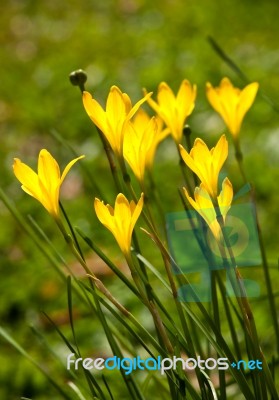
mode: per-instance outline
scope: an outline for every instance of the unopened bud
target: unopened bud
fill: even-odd
[[[71,83],[75,86],[79,86],[80,90],[83,91],[85,90],[85,86],[84,85],[87,80],[87,76],[85,72],[81,69],[80,69],[70,73],[69,78]]]

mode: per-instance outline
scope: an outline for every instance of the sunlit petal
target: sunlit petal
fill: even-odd
[[[65,178],[69,171],[76,162],[81,159],[85,157],[85,155],[81,155],[83,156],[80,156],[76,158],[70,162],[68,163],[63,172],[61,177],[60,184],[62,184]]]
[[[27,165],[21,162],[21,160],[15,157],[13,167],[14,173],[16,177],[22,185],[22,189],[27,193],[29,194],[38,200],[41,201],[41,192],[38,181],[38,175]]]
[[[38,175],[41,182],[44,187],[49,194],[51,195],[52,191],[58,186],[56,185],[60,183],[60,169],[56,161],[53,157],[46,149],[42,149],[39,154],[38,163]]]
[[[237,119],[239,126],[241,126],[243,118],[252,105],[255,99],[259,86],[258,82],[254,82],[246,86],[242,91],[239,97],[239,101],[237,109]]]
[[[143,207],[144,201],[144,195],[145,194],[141,193],[141,196],[137,204],[136,205],[132,203],[131,206],[131,215],[132,213],[131,220],[131,229],[133,230],[136,223],[141,213]]]
[[[111,215],[111,213],[108,207],[101,201],[97,198],[95,198],[94,202],[94,206],[96,214],[101,223],[110,230],[112,231],[114,228],[114,222],[113,215]]]
[[[218,175],[222,167],[228,156],[228,142],[225,135],[222,135],[218,142],[217,143],[212,153],[212,158],[214,161],[213,165],[214,165],[215,174]]]
[[[83,93],[83,104],[86,111],[88,115],[96,126],[105,134],[107,128],[106,113],[96,100],[92,98],[91,94],[85,91]]]
[[[134,105],[130,111],[127,116],[127,119],[131,119],[135,114],[142,104],[148,100],[152,95],[154,93],[150,92],[149,92],[140,100]]]

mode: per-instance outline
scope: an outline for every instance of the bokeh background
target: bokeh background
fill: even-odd
[[[0,20],[0,137],[1,187],[26,218],[31,215],[77,274],[81,274],[65,247],[53,222],[41,205],[23,193],[12,172],[13,157],[18,157],[35,167],[38,153],[41,148],[48,148],[63,167],[74,156],[65,143],[69,143],[79,154],[86,154],[85,165],[110,202],[114,197],[112,183],[99,139],[83,108],[79,89],[70,85],[68,76],[71,71],[82,67],[88,74],[87,88],[103,105],[111,85],[115,84],[128,93],[134,102],[142,96],[142,87],[155,91],[160,81],[165,81],[176,91],[185,77],[198,86],[198,96],[194,113],[189,119],[194,136],[201,136],[211,147],[225,130],[222,120],[211,110],[206,100],[204,88],[207,81],[217,86],[223,76],[228,76],[236,86],[243,87],[245,83],[213,49],[208,40],[210,35],[236,63],[249,79],[260,83],[260,91],[252,108],[247,115],[242,128],[241,137],[247,175],[256,189],[259,216],[273,277],[274,289],[278,290],[277,262],[278,258],[279,150],[279,47],[279,9],[277,0],[241,0],[152,0],[106,0],[102,1],[72,0],[46,1],[8,0],[1,5]],[[49,314],[66,334],[68,329],[66,289],[64,283],[60,282],[51,264],[34,245],[4,205],[0,201],[0,322],[11,334],[35,359],[63,382],[67,379],[64,375],[62,364],[55,359],[48,347],[63,358],[65,351],[53,329],[42,315],[42,310]],[[44,377],[21,354],[0,338],[0,398],[10,400],[24,396],[40,400],[59,397]],[[74,224],[79,226],[107,250],[124,269],[123,261],[113,240],[97,222],[93,210],[92,201],[97,192],[77,165],[63,186],[62,200]],[[176,190],[182,184],[177,165],[177,155],[170,139],[160,147],[156,160],[155,175],[166,213],[181,210]],[[105,340],[97,324],[89,329],[82,310],[78,309],[80,341],[95,354],[106,352]],[[269,316],[264,299],[255,303],[257,319],[267,351],[273,340]],[[231,145],[225,172],[233,182],[236,192],[243,186],[235,161],[231,138],[227,135]],[[125,295],[114,278],[94,256],[90,255],[95,269],[124,299]],[[152,257],[153,252],[146,243],[146,252]],[[255,273],[263,283],[261,272],[256,269]],[[66,142],[57,140],[57,134]]]

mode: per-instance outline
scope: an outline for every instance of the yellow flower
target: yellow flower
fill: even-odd
[[[27,165],[21,162],[21,160],[17,158],[14,159],[13,169],[15,175],[22,185],[22,189],[27,193],[38,200],[54,218],[58,218],[59,214],[59,196],[60,188],[68,172],[75,162],[84,157],[83,155],[73,160],[67,165],[62,174],[62,177],[60,174],[60,169],[56,161],[48,151],[44,149],[42,149],[39,154],[38,161],[38,173],[36,173]]]
[[[138,219],[143,207],[143,192],[137,204],[133,201],[129,202],[125,196],[121,193],[117,195],[114,209],[108,204],[106,205],[101,201],[97,198],[95,198],[94,205],[95,211],[100,222],[108,229],[109,229],[114,236],[118,244],[125,256],[129,256],[130,252],[130,248],[133,229]]]
[[[232,135],[236,138],[239,133],[243,119],[245,115],[252,105],[258,90],[259,84],[256,82],[249,84],[242,90],[234,87],[228,78],[226,77],[222,79],[219,87],[213,88],[210,83],[206,83],[206,91],[207,97],[212,107],[220,114]]]
[[[161,82],[158,88],[157,102],[150,98],[146,101],[163,120],[168,128],[169,128],[174,139],[177,144],[181,143],[182,139],[183,131],[186,119],[192,112],[194,108],[196,96],[196,85],[191,85],[189,81],[183,80],[178,91],[177,96],[175,96],[172,90],[165,82]],[[144,92],[146,94],[145,89]]]
[[[190,154],[186,151],[182,145],[179,146],[181,155],[185,163],[199,178],[203,184],[203,186],[208,193],[211,197],[216,199],[218,190],[218,181],[219,173],[228,155],[228,143],[225,135],[222,135],[218,142],[216,146],[209,150],[207,146],[202,139],[198,138],[195,141],[193,147],[190,152]]]
[[[160,141],[169,133],[168,129],[162,129],[163,125],[163,121],[158,117],[154,117],[150,118],[146,112],[141,109],[140,108],[133,120],[127,125],[124,136],[123,155],[126,161],[127,161],[138,180],[143,183],[145,171],[146,167],[151,169],[153,162],[156,149]]]
[[[169,128],[164,128],[163,130],[164,124],[163,120],[159,116],[155,116],[156,128],[155,135],[152,135],[152,140],[148,151],[145,158],[146,168],[152,168],[156,151],[157,148],[161,141],[163,141],[170,132]],[[145,131],[149,124],[151,119],[149,115],[142,109],[140,108],[131,121],[131,123],[135,131],[139,134],[145,132]],[[125,137],[124,140],[125,143]]]
[[[137,129],[131,123],[127,128],[124,138],[123,155],[126,161],[127,161],[138,180],[143,183],[146,164],[147,162],[148,155],[155,137],[157,128],[154,116],[144,128],[144,125],[141,129]]]
[[[116,86],[112,86],[109,93],[106,104],[106,110],[104,110],[96,100],[87,91],[83,92],[83,102],[86,112],[94,123],[102,132],[105,136],[114,152],[118,155],[122,157],[123,144],[123,140],[126,124],[133,116],[139,108],[141,104],[145,102],[153,93],[149,93],[132,107],[130,98],[126,93],[122,93],[120,89]]]
[[[200,187],[196,187],[194,194],[194,199],[190,197],[186,189],[184,187],[184,192],[187,199],[192,206],[201,216],[205,221],[216,239],[220,240],[222,236],[221,233],[221,228],[219,222],[217,221],[216,212],[212,200],[203,183],[201,183]],[[225,223],[226,216],[231,206],[232,201],[233,197],[233,188],[231,183],[228,178],[225,178],[222,184],[222,188],[221,192],[217,198],[218,205],[219,209]]]

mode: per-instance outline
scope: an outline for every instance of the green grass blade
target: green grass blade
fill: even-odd
[[[19,343],[15,341],[12,337],[5,329],[0,326],[0,335],[11,345],[23,356],[31,362],[36,368],[42,372],[42,373],[48,380],[51,384],[63,398],[67,400],[71,400],[71,398],[55,381],[44,369],[41,365],[22,348]]]

